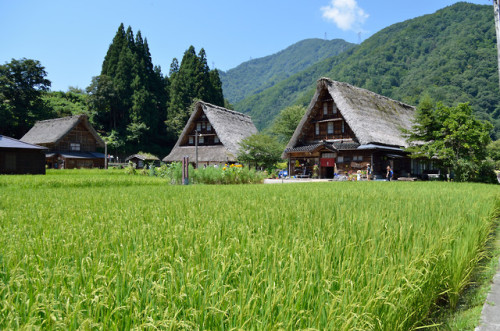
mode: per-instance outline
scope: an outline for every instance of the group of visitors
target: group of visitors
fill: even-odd
[[[389,181],[393,180],[393,171],[390,165],[388,165],[386,169],[387,170],[386,175],[386,180]],[[372,175],[372,168],[371,164],[368,164],[367,167],[367,176],[368,180],[370,180]]]

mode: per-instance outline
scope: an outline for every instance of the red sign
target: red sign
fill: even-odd
[[[322,158],[321,157],[320,162],[321,167],[334,167],[335,165],[335,158]]]

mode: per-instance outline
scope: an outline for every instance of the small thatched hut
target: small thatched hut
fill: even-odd
[[[230,110],[201,101],[195,104],[192,113],[185,127],[176,144],[170,154],[163,159],[164,162],[181,162],[184,156],[188,156],[191,163],[196,161],[196,148],[198,151],[198,159],[199,165],[212,165],[236,162],[236,158],[241,140],[249,136],[258,132],[250,117],[241,113]]]
[[[160,164],[160,159],[154,155],[147,153],[137,153],[139,154],[135,154],[131,155],[125,159],[125,162],[129,162],[129,161],[135,164],[137,169],[142,169],[147,164],[151,164],[155,166],[159,166]]]
[[[45,152],[47,148],[40,146],[29,144],[6,136],[0,135],[0,174],[45,174]]]
[[[97,148],[104,148],[104,142],[90,124],[86,115],[76,115],[67,117],[41,121],[36,122],[34,126],[21,139],[21,141],[46,147],[50,150],[46,153],[46,161],[48,168],[81,168],[104,167],[105,154],[97,152]]]
[[[283,154],[283,158],[288,158],[290,166],[290,174],[312,174],[314,164],[319,166],[320,176],[324,178],[333,178],[334,172],[341,173],[357,172],[357,170],[366,170],[368,164],[372,164],[372,169],[375,175],[384,176],[386,167],[390,165],[394,170],[396,176],[406,176],[418,170],[403,148],[408,146],[401,129],[410,129],[415,115],[414,107],[348,84],[331,80],[327,78],[322,78],[318,80],[316,92],[306,112],[294,133]]]

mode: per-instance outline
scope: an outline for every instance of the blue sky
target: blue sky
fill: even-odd
[[[206,50],[209,66],[224,70],[230,69],[247,60],[273,54],[301,40],[309,38],[340,38],[356,44],[382,29],[392,24],[430,13],[458,2],[450,0],[426,0],[412,1],[390,0],[257,0],[250,1],[230,0],[98,0],[65,0],[0,0],[0,63],[4,64],[12,59],[29,58],[39,60],[45,68],[52,83],[52,90],[66,90],[70,86],[84,88],[90,84],[92,76],[99,75],[103,59],[120,23],[132,27],[135,34],[139,30],[148,41],[154,64],[162,66],[162,73],[167,74],[173,57],[181,59],[185,50],[192,44],[198,52],[202,47]],[[491,0],[474,0],[469,2],[491,6]]]

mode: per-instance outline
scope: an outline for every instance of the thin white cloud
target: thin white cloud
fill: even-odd
[[[336,24],[338,28],[339,28],[345,31],[350,30],[358,32],[361,30],[361,26],[369,16],[363,9],[358,6],[356,0],[331,0],[331,4],[320,8],[323,13],[323,18]]]

